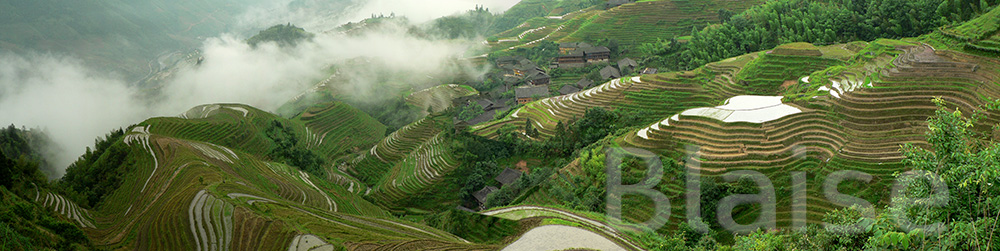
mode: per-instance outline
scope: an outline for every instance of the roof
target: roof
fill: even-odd
[[[529,71],[527,75],[529,80],[546,79],[547,79],[551,77],[546,73],[542,71]]]
[[[566,85],[559,89],[559,93],[563,95],[565,95],[575,93],[580,91],[581,89],[574,85]]]
[[[584,51],[585,54],[606,53],[610,53],[610,50],[606,47],[602,46],[598,46],[600,47],[593,47],[585,48]]]
[[[529,65],[533,66],[535,65],[534,62],[531,61],[527,59],[520,59],[518,62],[518,64],[523,65]]]
[[[575,86],[582,90],[583,89],[588,89],[594,85],[594,82],[586,78],[580,78],[582,79],[575,83]]]
[[[603,79],[616,78],[620,78],[621,76],[619,71],[615,68],[610,66],[606,66],[600,70],[600,73]]]
[[[522,172],[520,171],[508,168],[505,168],[502,173],[498,175],[495,179],[500,183],[503,185],[507,185],[512,183],[522,176]]]
[[[629,66],[632,67],[637,67],[638,65],[638,63],[636,61],[629,58],[624,58],[618,62],[619,67]]]
[[[480,100],[476,100],[476,103],[485,110],[486,109],[494,105],[490,100],[484,99],[478,99]]]
[[[469,125],[475,125],[492,120],[497,112],[499,110],[495,109],[491,109],[465,122]]]
[[[544,85],[538,85],[540,86],[519,87],[515,89],[515,96],[518,98],[532,98],[536,96],[546,97],[549,93],[548,86]]]
[[[496,187],[492,186],[488,186],[474,193],[473,195],[478,202],[485,204],[486,202],[487,196],[492,193],[498,190],[500,190]]]
[[[645,68],[642,72],[642,74],[656,74],[658,71],[658,69],[656,68]]]

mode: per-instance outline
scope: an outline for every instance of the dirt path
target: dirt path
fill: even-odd
[[[580,228],[560,225],[547,225],[532,229],[520,237],[518,240],[504,248],[503,250],[563,250],[577,248],[600,250],[626,250],[603,236]]]

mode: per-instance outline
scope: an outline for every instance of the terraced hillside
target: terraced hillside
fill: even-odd
[[[195,107],[175,118],[154,118],[139,125],[158,124],[162,126],[152,127],[153,133],[184,139],[201,141],[242,150],[255,155],[267,155],[271,150],[273,143],[263,131],[275,121],[285,121],[277,116],[246,105],[230,104],[213,104]],[[293,123],[287,123],[293,133],[301,138],[301,142],[308,148],[330,159],[345,154],[349,150],[356,147],[366,147],[375,143],[385,132],[385,127],[366,114],[339,101],[317,105],[308,109],[293,120]]]
[[[957,26],[951,27],[944,27],[939,31],[944,35],[951,38],[959,40],[965,49],[990,53],[1000,53],[1000,9],[994,8],[989,12],[984,14],[974,19]]]
[[[450,107],[452,104],[452,100],[461,97],[473,95],[478,95],[478,91],[469,86],[451,84],[449,85],[442,85],[415,92],[406,97],[406,102],[414,106],[421,108],[421,111],[430,111],[435,113],[439,113]]]
[[[577,94],[544,99],[527,105],[506,118],[472,129],[482,136],[495,136],[495,129],[511,124],[521,129],[529,117],[544,137],[550,137],[557,122],[581,117],[586,108],[597,107],[645,112],[655,117],[648,125],[617,137],[613,144],[651,150],[666,158],[693,166],[702,175],[713,178],[734,170],[757,170],[771,177],[777,188],[791,188],[791,171],[808,171],[808,222],[817,223],[827,211],[842,207],[827,200],[822,189],[822,180],[834,171],[855,170],[874,175],[871,183],[860,182],[840,192],[861,197],[873,202],[887,203],[888,193],[884,188],[892,185],[893,173],[905,170],[899,146],[906,143],[925,145],[926,120],[937,109],[933,99],[940,98],[948,107],[966,111],[975,111],[988,102],[1000,98],[1000,88],[997,84],[1000,60],[948,50],[938,50],[928,45],[913,41],[880,40],[872,43],[856,43],[813,48],[801,45],[783,46],[771,51],[747,55],[710,64],[691,72],[678,72],[619,79]],[[683,201],[685,181],[667,173],[660,188],[673,201]],[[774,103],[746,106],[730,98],[758,99],[746,94],[788,96],[772,98],[788,113],[775,116],[767,109],[778,108]],[[791,226],[791,196],[778,196],[778,227]],[[977,125],[978,130],[987,130],[1000,120],[1000,114],[990,112]],[[641,208],[632,211],[626,210],[626,217],[642,222],[652,213]],[[682,203],[673,203],[672,225],[685,221]],[[739,214],[737,220],[752,221],[755,214]]]
[[[378,181],[398,162],[404,159],[424,143],[434,137],[441,132],[446,119],[445,117],[434,116],[423,118],[392,133],[370,148],[370,150],[360,155],[353,159],[345,171],[367,183],[365,184],[374,185]]]
[[[459,166],[459,162],[452,154],[452,141],[443,130],[451,123],[451,119],[443,115],[432,115],[404,127],[388,136],[369,150],[349,163],[345,171],[357,177],[373,188],[364,193],[374,201],[392,207],[399,201],[408,198],[412,195],[423,192]]]
[[[564,40],[569,41],[585,40],[597,37],[616,40],[625,45],[637,45],[643,43],[656,42],[657,38],[667,39],[687,35],[691,32],[693,26],[702,27],[720,22],[718,13],[719,9],[727,9],[735,13],[739,13],[753,6],[764,3],[760,0],[740,1],[714,0],[705,1],[687,0],[662,0],[660,1],[642,1],[632,4],[627,4],[607,10],[588,19],[583,25]]]
[[[248,142],[259,138],[225,134],[199,136],[218,143],[204,141],[175,128],[195,125],[179,122],[180,118],[154,118],[129,128],[122,140],[113,143],[128,147],[129,169],[122,176],[122,186],[108,195],[100,207],[92,210],[84,210],[62,196],[46,191],[37,191],[36,200],[80,225],[97,246],[111,249],[238,250],[272,250],[308,247],[351,247],[361,249],[429,247],[468,249],[491,249],[496,247],[471,244],[452,234],[421,225],[398,220],[385,211],[342,186],[287,165],[268,161],[250,151],[262,151]],[[274,116],[249,107],[226,105],[210,105],[195,108],[184,116],[201,122],[196,125],[205,132],[227,132],[240,128],[254,128],[253,121],[274,118]],[[184,136],[188,138],[172,136],[166,133]],[[301,141],[312,136],[300,136]],[[234,143],[224,138],[236,138]]]
[[[668,39],[688,35],[694,26],[702,27],[720,22],[718,12],[721,7],[737,13],[764,2],[759,0],[743,1],[712,0],[708,1],[674,0],[659,0],[657,1],[642,1],[605,10],[595,7],[558,16],[532,19],[517,27],[496,35],[499,39],[491,45],[495,50],[529,46],[541,40],[561,42],[595,41],[599,39],[614,40],[623,45],[635,45],[654,42],[658,39]]]

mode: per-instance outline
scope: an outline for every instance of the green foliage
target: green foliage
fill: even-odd
[[[526,48],[524,47],[519,47],[513,50],[505,51],[499,51],[492,53],[488,56],[488,60],[495,63],[497,58],[504,56],[516,56],[523,57],[533,62],[540,67],[547,67],[559,54],[559,45],[553,42],[545,40],[536,44],[535,46]]]
[[[583,175],[577,175],[561,176],[553,182],[548,191],[549,195],[563,202],[565,206],[577,210],[582,210],[596,212],[604,212],[605,208],[606,188],[605,157],[603,148],[596,148],[581,154],[581,168],[583,171]]]
[[[296,46],[299,42],[311,39],[315,35],[307,32],[303,29],[290,24],[283,25],[276,25],[262,31],[245,41],[252,47],[256,47],[262,43],[273,42],[280,46]]]
[[[69,198],[86,208],[98,208],[106,195],[110,194],[120,186],[125,176],[134,165],[135,159],[129,159],[132,149],[122,141],[125,132],[121,129],[117,129],[103,137],[96,140],[94,150],[88,148],[85,154],[67,168],[66,175],[57,183],[57,187]]]
[[[674,69],[693,69],[708,63],[748,53],[772,48],[780,44],[795,42],[807,42],[819,44],[827,44],[859,40],[870,41],[879,38],[891,38],[912,37],[927,33],[944,24],[936,9],[944,0],[923,0],[917,1],[903,0],[850,1],[846,0],[826,1],[779,0],[749,9],[742,13],[731,17],[729,21],[721,25],[693,31],[691,40],[687,43],[667,43],[645,44],[640,46],[643,57],[653,66]],[[653,47],[666,47],[659,51]]]
[[[733,250],[771,251],[789,250],[787,241],[785,236],[775,232],[765,232],[758,230],[745,237],[738,238],[736,242],[733,246]]]
[[[43,250],[48,249],[73,250],[91,246],[90,241],[77,226],[60,218],[52,211],[42,208],[38,205],[27,200],[4,187],[0,187],[0,250]]]
[[[437,19],[432,22],[429,33],[438,35],[446,38],[453,39],[463,38],[470,39],[476,38],[488,35],[488,29],[497,17],[490,12],[488,8],[476,6],[476,8],[461,15],[448,16]]]
[[[497,176],[502,169],[493,161],[486,161],[482,162],[477,162],[469,168],[460,168],[456,173],[460,172],[463,174],[458,177],[463,177],[461,184],[461,189],[458,196],[464,201],[471,202],[475,201],[475,200],[472,194],[486,186],[497,186],[496,181],[492,178]]]
[[[323,168],[327,161],[319,155],[306,148],[305,143],[300,143],[298,139],[290,127],[275,119],[264,132],[274,143],[268,156],[275,160],[301,169],[314,175],[321,176],[325,175]]]
[[[486,208],[492,208],[504,206],[511,204],[518,196],[530,188],[536,186],[550,178],[555,171],[555,168],[536,168],[530,173],[522,176],[512,183],[502,187],[497,191],[490,194],[487,198]]]
[[[481,106],[474,102],[470,102],[468,105],[464,106],[458,108],[456,119],[464,121],[470,120],[480,115],[485,112]]]
[[[626,112],[622,110],[609,110],[602,108],[590,108],[585,113],[583,117],[565,124],[560,121],[556,126],[554,136],[549,138],[542,146],[547,154],[555,156],[569,156],[576,150],[592,144],[623,128],[627,128],[638,124],[640,118],[637,114]]]
[[[567,13],[583,9],[606,2],[602,0],[526,0],[520,2],[509,9],[499,16],[490,28],[488,33],[493,34],[505,31],[514,28],[531,19],[542,17],[553,14],[554,10],[561,10],[561,13]]]
[[[369,97],[357,96],[351,96],[342,101],[368,114],[382,124],[388,127],[385,134],[387,135],[419,119],[423,111],[419,107],[408,105],[402,96],[395,96],[388,98],[384,98],[374,99]]]

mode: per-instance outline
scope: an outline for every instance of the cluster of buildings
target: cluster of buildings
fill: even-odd
[[[501,71],[500,78],[504,84],[497,89],[483,94],[478,97],[473,97],[456,101],[456,106],[463,106],[475,103],[483,108],[484,113],[472,119],[466,121],[456,122],[456,125],[473,125],[492,120],[496,113],[508,111],[514,105],[520,105],[527,104],[539,99],[550,97],[549,85],[551,81],[551,77],[547,72],[532,61],[520,56],[503,56],[496,59],[496,66]],[[560,43],[559,48],[559,56],[555,58],[549,68],[576,68],[596,64],[608,64],[611,59],[611,51],[605,46],[595,46],[582,42],[578,43]],[[638,65],[636,61],[625,57],[617,62],[617,67],[608,65],[598,71],[602,80],[619,78],[628,73],[636,72]],[[567,95],[591,88],[596,84],[592,81],[582,77],[578,82],[562,86],[557,92],[562,95]],[[499,99],[501,94],[510,90],[514,91],[514,99]],[[656,69],[646,68],[641,74],[656,74]]]

